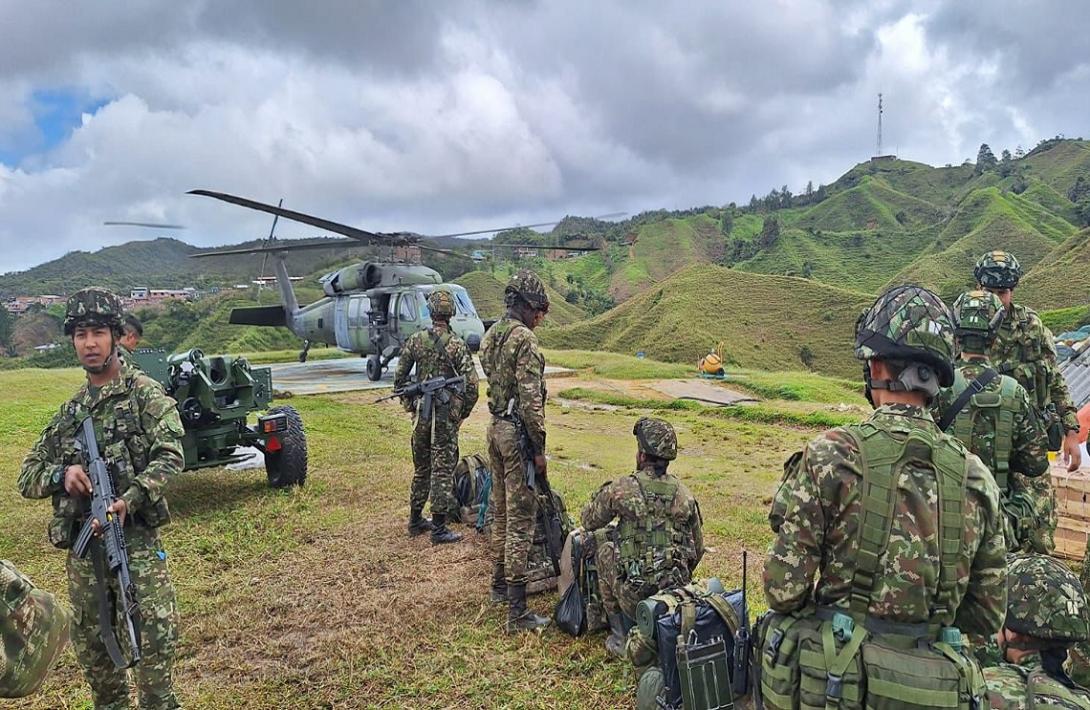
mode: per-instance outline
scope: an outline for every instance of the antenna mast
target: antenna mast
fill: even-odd
[[[878,112],[877,135],[877,147],[876,156],[882,156],[882,116],[883,110],[882,93],[878,93]]]

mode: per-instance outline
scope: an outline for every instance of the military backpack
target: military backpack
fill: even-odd
[[[685,560],[675,559],[675,549],[684,541],[670,514],[680,486],[676,478],[669,476],[652,476],[639,472],[634,477],[639,488],[644,510],[639,520],[627,517],[621,519],[616,530],[620,570],[626,584],[641,590],[643,595],[652,594],[662,589],[688,582],[688,574],[678,574],[678,568],[687,568]]]

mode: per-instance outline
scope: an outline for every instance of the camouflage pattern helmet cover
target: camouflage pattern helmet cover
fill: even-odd
[[[47,672],[66,645],[71,614],[53,595],[38,589],[8,561],[0,559],[0,697],[23,697],[36,691],[43,681]]]
[[[639,450],[652,456],[666,460],[674,460],[677,456],[677,441],[676,434],[671,424],[661,419],[648,417],[641,417],[634,426],[633,433],[637,438]]]
[[[980,257],[974,269],[974,276],[978,284],[985,288],[1003,289],[1014,288],[1018,284],[1023,272],[1021,265],[1012,253],[996,250],[987,253]]]
[[[994,335],[1002,321],[1004,310],[1001,300],[993,293],[981,290],[962,293],[955,302],[953,309],[955,329],[956,335],[976,335],[988,338]]]
[[[120,334],[124,309],[120,298],[107,290],[96,288],[87,288],[74,293],[67,301],[63,327],[66,335],[71,336],[77,326],[96,325],[104,325],[110,327]]]
[[[873,359],[896,360],[921,363],[931,366],[939,374],[939,384],[943,387],[951,386],[954,376],[953,363],[955,351],[953,320],[949,309],[935,293],[921,286],[905,285],[891,288],[879,296],[873,305],[861,314],[856,325],[855,356],[864,361]]]
[[[453,297],[449,291],[443,290],[435,290],[430,293],[427,299],[427,305],[429,313],[432,318],[450,319],[455,313],[455,305]]]
[[[535,273],[526,269],[521,269],[512,275],[505,289],[505,295],[510,294],[517,295],[527,302],[534,309],[547,312],[550,304],[543,282]]]
[[[1090,639],[1090,628],[1087,621],[1088,603],[1086,594],[1077,576],[1063,563],[1049,556],[1037,554],[1022,554],[1008,558],[1008,603],[1005,627],[1013,631],[1036,638],[1058,642],[1076,642]]]

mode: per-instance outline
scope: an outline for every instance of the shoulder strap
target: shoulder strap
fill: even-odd
[[[943,415],[938,424],[940,430],[946,431],[971,398],[976,394],[982,391],[998,374],[994,369],[988,368],[967,385],[950,407]]]
[[[996,423],[995,440],[996,478],[1002,492],[1006,492],[1007,475],[1010,467],[1010,460],[1014,431],[1014,417],[1019,409],[1019,404],[1016,398],[1017,383],[1013,378],[1008,377],[1001,379],[1000,398],[1000,405]]]
[[[859,524],[855,571],[852,576],[849,608],[859,622],[867,615],[871,596],[876,579],[880,555],[888,543],[891,530],[896,491],[892,475],[892,466],[900,456],[901,447],[891,447],[897,454],[891,458],[888,452],[870,452],[867,441],[879,430],[872,428],[868,431],[858,432],[855,427],[846,427],[845,431],[854,442],[859,452],[859,465],[862,476],[861,486],[862,514]],[[873,457],[868,454],[880,454]]]
[[[951,622],[957,606],[955,602],[958,576],[957,565],[961,552],[962,534],[965,522],[964,515],[965,486],[967,482],[968,460],[963,450],[941,439],[931,441],[931,460],[938,474],[938,522],[940,549],[940,565],[936,599],[937,605],[931,614],[932,620],[949,613]]]
[[[439,355],[447,364],[455,377],[458,373],[458,369],[451,360],[447,348],[453,333],[449,330],[440,336],[434,330],[430,332],[432,340],[432,344]]]

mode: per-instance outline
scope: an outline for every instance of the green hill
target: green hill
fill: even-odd
[[[1065,308],[1090,303],[1090,231],[1089,227],[1074,235],[1054,249],[1025,274],[1016,292],[1016,299],[1039,310]]]
[[[493,320],[500,318],[505,313],[504,296],[505,284],[486,271],[472,271],[461,276],[454,281],[465,287],[469,293],[482,319]],[[586,318],[586,313],[578,306],[568,303],[562,294],[546,283],[546,288],[550,301],[550,309],[543,327],[568,325]]]
[[[709,265],[696,265],[686,268],[613,309],[593,319],[541,333],[542,342],[549,347],[588,350],[600,349],[629,354],[641,351],[656,359],[694,364],[720,341],[724,342],[728,362],[743,367],[782,370],[812,369],[822,373],[856,379],[860,369],[852,354],[853,327],[860,310],[874,300],[865,294],[820,284],[806,279],[750,273]]]
[[[644,225],[638,230],[635,243],[627,247],[619,246],[611,250],[611,255],[619,264],[610,278],[609,292],[618,301],[622,301],[666,277],[683,267],[695,263],[715,261],[722,256],[725,241],[717,221],[705,214],[682,218],[671,218]]]

